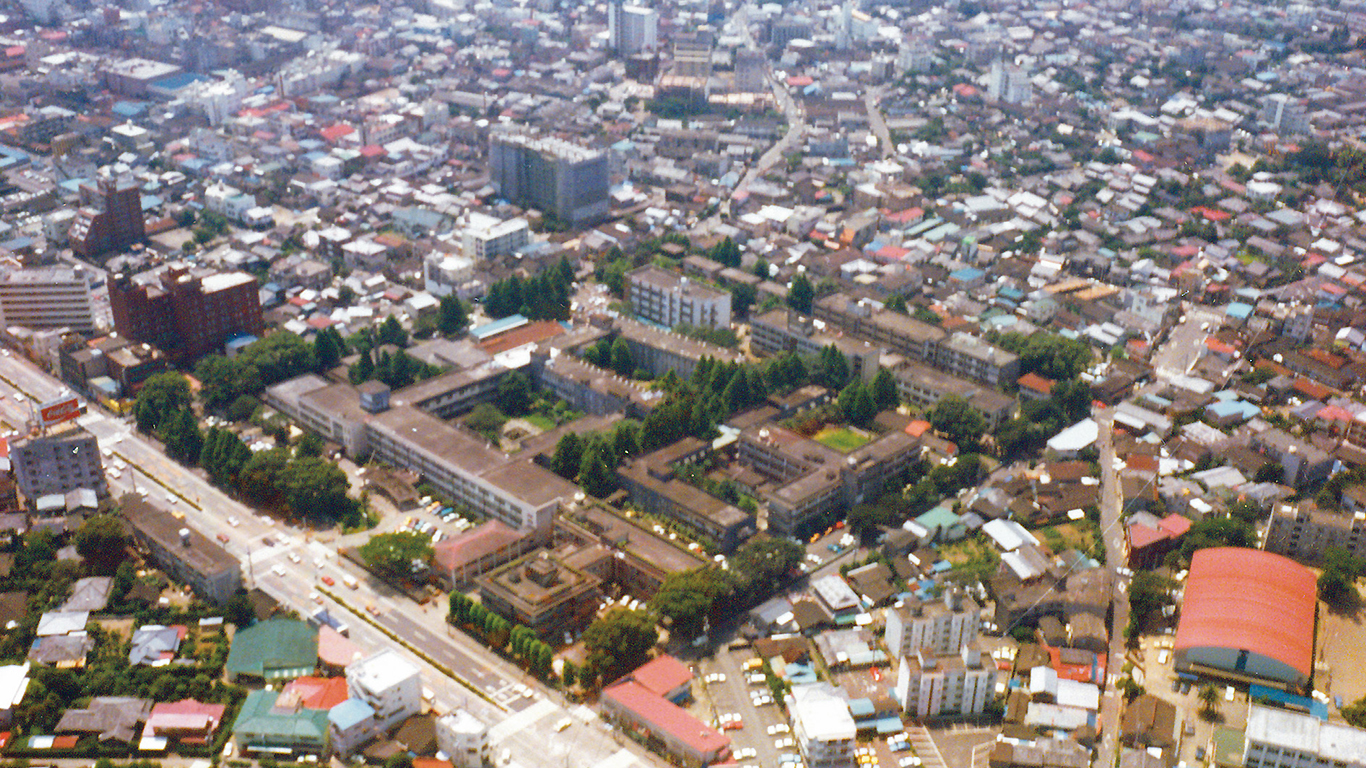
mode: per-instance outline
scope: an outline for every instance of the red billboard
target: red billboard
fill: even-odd
[[[76,419],[80,414],[80,406],[79,399],[74,396],[46,402],[40,406],[40,416],[43,426],[47,426]]]

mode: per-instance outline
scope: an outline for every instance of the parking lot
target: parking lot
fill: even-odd
[[[754,695],[771,697],[767,685],[761,681],[752,683],[747,679],[750,674],[762,674],[761,670],[745,671],[744,663],[757,658],[750,648],[730,650],[722,648],[697,663],[694,714],[705,721],[720,723],[722,716],[738,714],[743,727],[727,730],[738,764],[777,768],[783,754],[801,754],[795,743],[787,746],[783,741],[790,738],[790,727],[783,709],[778,702],[755,705]]]

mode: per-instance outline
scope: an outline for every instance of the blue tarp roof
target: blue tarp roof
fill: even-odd
[[[1326,703],[1307,697],[1300,696],[1264,686],[1258,685],[1250,685],[1249,690],[1250,698],[1254,700],[1263,699],[1294,709],[1307,712],[1321,721],[1328,721],[1328,712]]]
[[[528,323],[527,318],[519,314],[515,314],[470,330],[470,333],[475,339],[480,340]]]

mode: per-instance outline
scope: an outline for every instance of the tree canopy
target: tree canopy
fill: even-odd
[[[169,418],[178,412],[189,408],[192,403],[188,380],[181,374],[174,372],[162,372],[149,377],[139,392],[134,408],[134,412],[138,430],[147,433],[153,433],[162,428]]]
[[[87,519],[76,532],[74,542],[77,551],[86,562],[90,564],[96,573],[103,575],[113,575],[126,557],[127,536],[121,521],[113,515],[104,514],[93,516]]]
[[[957,395],[950,395],[939,400],[930,414],[930,422],[935,429],[943,433],[963,451],[974,451],[986,427],[986,418],[962,397]]]
[[[383,572],[396,577],[411,576],[416,568],[427,563],[434,552],[430,537],[410,531],[399,531],[391,533],[383,533],[372,536],[358,551],[368,564]]]
[[[583,633],[582,640],[588,653],[588,663],[596,673],[601,675],[604,682],[609,682],[634,669],[646,661],[649,653],[659,639],[653,616],[649,612],[616,607],[594,621]]]
[[[670,621],[672,631],[683,637],[692,637],[701,633],[706,619],[718,601],[731,593],[734,587],[733,580],[727,572],[709,567],[673,573],[666,577],[659,589],[649,602],[649,608]]]

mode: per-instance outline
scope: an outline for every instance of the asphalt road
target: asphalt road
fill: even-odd
[[[1102,741],[1098,749],[1095,768],[1112,768],[1118,747],[1117,739],[1123,703],[1122,696],[1114,684],[1123,665],[1126,650],[1124,632],[1128,624],[1129,612],[1127,593],[1127,579],[1116,577],[1112,599],[1112,615],[1107,673],[1101,705]],[[1101,523],[1107,566],[1111,571],[1127,563],[1127,543],[1122,517],[1122,494],[1112,436],[1113,415],[1109,410],[1098,412],[1095,417],[1099,427],[1099,464],[1101,468],[1101,496],[1100,503]]]
[[[1192,304],[1185,304],[1185,321],[1172,328],[1165,342],[1154,351],[1151,362],[1159,379],[1167,379],[1188,373],[1201,355],[1204,340],[1211,331],[1218,328],[1222,316],[1218,309]]]
[[[392,639],[358,615],[374,605],[376,624],[453,671],[461,680],[453,679],[403,646],[396,649],[419,667],[438,710],[465,709],[490,726],[496,759],[507,749],[513,766],[561,765],[565,768],[628,768],[665,765],[662,760],[607,728],[592,710],[567,704],[562,697],[458,632],[449,635],[440,606],[421,607],[367,576],[308,531],[277,521],[233,499],[196,474],[166,457],[156,446],[135,431],[128,421],[107,414],[92,405],[79,422],[98,438],[108,468],[119,461],[128,467],[110,480],[113,495],[139,491],[185,513],[187,520],[207,536],[219,538],[230,552],[242,558],[245,584],[257,586],[287,607],[307,616],[323,605],[349,625],[351,639],[368,652],[397,646]],[[0,418],[17,431],[24,427],[29,401],[54,399],[65,386],[24,359],[0,353]],[[358,579],[355,591],[341,586],[346,574]],[[473,694],[466,684],[493,698],[496,706]],[[559,732],[554,725],[567,717],[572,725]],[[321,594],[325,588],[347,604],[343,605]],[[337,583],[328,587],[320,579],[329,576]]]

